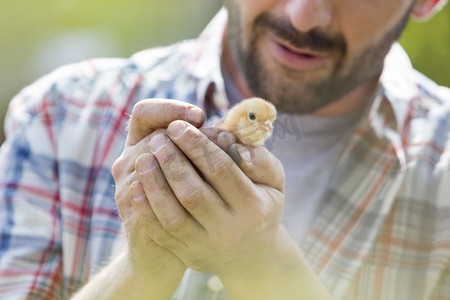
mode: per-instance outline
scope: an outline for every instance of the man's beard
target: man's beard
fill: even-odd
[[[246,79],[248,87],[256,96],[264,98],[275,104],[279,111],[303,114],[313,112],[339,99],[367,81],[378,77],[382,71],[384,58],[392,45],[400,36],[409,19],[409,10],[401,19],[378,43],[363,50],[346,65],[347,43],[341,35],[329,36],[315,29],[304,33],[297,31],[286,19],[277,19],[265,13],[256,18],[252,25],[247,47],[243,46],[244,29],[239,18],[239,11],[233,1],[228,1],[229,19],[227,37],[230,48]],[[305,73],[291,69],[278,67],[279,72],[274,72],[263,58],[262,51],[259,47],[262,40],[269,32],[298,48],[306,48],[319,53],[324,53],[335,59],[335,64],[328,74],[319,77],[314,74],[310,77]]]

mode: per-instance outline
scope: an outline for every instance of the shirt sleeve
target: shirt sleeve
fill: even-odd
[[[100,59],[65,66],[40,79],[19,93],[10,104],[5,123],[6,140],[0,149],[0,299],[67,299],[104,265],[111,255],[120,236],[120,219],[117,213],[114,199],[115,189],[110,170],[112,164],[122,151],[126,135],[127,113],[138,98],[143,98],[139,93],[142,76],[136,71],[132,62],[120,59]]]
[[[0,295],[1,299],[61,299],[62,261],[59,203],[58,184],[57,152],[55,140],[57,118],[48,112],[54,108],[51,100],[52,92],[46,78],[25,89],[12,100],[7,115],[5,125],[6,140],[0,150]]]

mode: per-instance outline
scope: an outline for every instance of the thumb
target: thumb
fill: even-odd
[[[227,151],[228,154],[235,162],[249,179],[256,183],[267,185],[277,189],[284,193],[285,175],[283,167],[280,161],[264,147],[256,147],[246,146],[242,144],[236,143],[230,146]]]

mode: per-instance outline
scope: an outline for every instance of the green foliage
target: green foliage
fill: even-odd
[[[3,1],[0,16],[0,124],[2,124],[7,105],[13,96],[23,87],[62,64],[69,63],[96,56],[111,57],[127,57],[135,52],[151,47],[173,43],[181,39],[196,37],[221,6],[221,0],[191,0],[187,1],[171,0],[136,0],[132,1],[118,0],[66,0],[62,1],[50,0],[33,1],[25,0]],[[106,35],[105,41],[113,41],[94,53],[86,53],[93,48],[87,44],[97,37],[101,38]],[[49,49],[59,37],[69,36],[67,45],[61,47],[66,53],[61,53],[61,49]],[[81,39],[69,41],[72,33],[81,34]],[[47,56],[42,59],[42,52],[49,52]],[[89,32],[95,33],[89,41]],[[0,142],[4,139],[0,131]],[[101,43],[97,41],[96,48]]]
[[[196,37],[222,4],[222,0],[191,0],[187,1],[171,0],[136,0],[132,1],[118,0],[66,0],[62,1],[48,0],[34,1],[16,0],[4,2],[0,11],[0,93],[0,123],[9,100],[24,86],[56,67],[52,65],[40,69],[32,68],[41,57],[36,54],[57,37],[75,31],[103,33],[114,41],[114,47],[107,46],[107,51],[101,52],[103,56],[128,56],[137,51],[153,46],[169,44],[182,39]],[[440,84],[450,86],[450,4],[440,12],[429,22],[422,24],[411,22],[401,39],[401,43],[411,56],[414,66]],[[73,50],[77,51],[79,45],[73,44]],[[51,55],[51,60],[55,61]],[[2,137],[0,132],[0,142]]]
[[[423,73],[441,85],[450,86],[450,5],[447,5],[444,9],[427,22],[419,23],[412,21],[408,24],[407,28],[400,40],[400,42],[409,54],[414,66]]]

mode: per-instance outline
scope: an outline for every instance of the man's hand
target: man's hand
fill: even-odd
[[[136,274],[151,287],[151,281],[159,280],[160,291],[156,295],[170,296],[174,291],[182,277],[186,267],[171,251],[156,244],[152,239],[150,234],[151,226],[160,222],[153,222],[156,218],[139,181],[135,168],[135,163],[139,155],[149,152],[149,143],[153,135],[164,130],[173,120],[185,120],[198,127],[204,123],[204,113],[197,107],[180,101],[160,99],[151,99],[138,102],[133,109],[131,116],[125,147],[121,155],[114,163],[112,172],[116,185],[116,203],[125,228],[128,245],[128,251],[125,255],[132,270]],[[145,166],[140,164],[141,169]]]
[[[244,146],[235,144],[232,148],[242,168],[247,168],[247,176],[233,159],[193,126],[181,121],[175,121],[169,125],[167,134],[157,134],[150,141],[151,154],[141,155],[136,162],[139,180],[143,187],[154,213],[158,218],[160,224],[153,224],[149,232],[152,239],[161,246],[171,250],[188,266],[196,270],[220,274],[242,274],[242,272],[254,272],[272,251],[280,229],[279,223],[283,201],[284,173],[280,162],[263,147],[253,149],[253,161],[249,162],[251,154]],[[238,150],[247,151],[248,164],[238,155]]]
[[[186,120],[198,128],[204,123],[204,116],[202,111],[194,106],[180,101],[161,99],[150,99],[138,102],[132,111],[125,147],[121,155],[114,163],[112,172],[116,185],[116,203],[125,228],[128,245],[128,250],[120,255],[92,280],[76,295],[75,299],[142,299],[142,297],[154,299],[170,299],[181,279],[186,268],[185,264],[181,261],[169,250],[156,244],[151,237],[149,224],[156,224],[156,218],[138,179],[135,168],[135,162],[139,156],[150,151],[148,146],[152,136],[159,132],[163,132],[173,120]],[[141,170],[144,165],[140,165]]]
[[[157,245],[150,237],[148,225],[155,216],[151,207],[148,202],[141,185],[137,180],[137,176],[135,168],[135,162],[139,155],[150,152],[148,146],[151,139],[158,129],[165,128],[173,121],[179,119],[188,121],[197,126],[201,126],[204,120],[203,111],[187,103],[162,99],[151,99],[141,101],[135,105],[131,116],[125,149],[121,155],[115,162],[112,169],[112,173],[116,184],[116,203],[126,231],[129,249],[130,261],[136,269],[140,270],[148,275],[152,273],[156,276],[169,278],[180,279],[186,267],[172,252]],[[141,169],[145,166],[141,165]]]
[[[199,271],[215,273],[223,280],[228,291],[234,297],[247,299],[263,297],[269,299],[281,296],[282,299],[324,295],[322,288],[306,264],[300,251],[280,223],[280,219],[284,198],[284,173],[281,163],[264,147],[251,148],[238,144],[232,145],[226,153],[195,127],[183,121],[175,121],[169,125],[166,133],[158,133],[151,138],[150,145],[151,153],[140,155],[136,162],[136,166],[138,177],[154,214],[159,222],[155,223],[153,215],[148,225],[150,238],[162,247],[171,251],[187,266]],[[301,290],[302,283],[307,285],[307,290]]]

